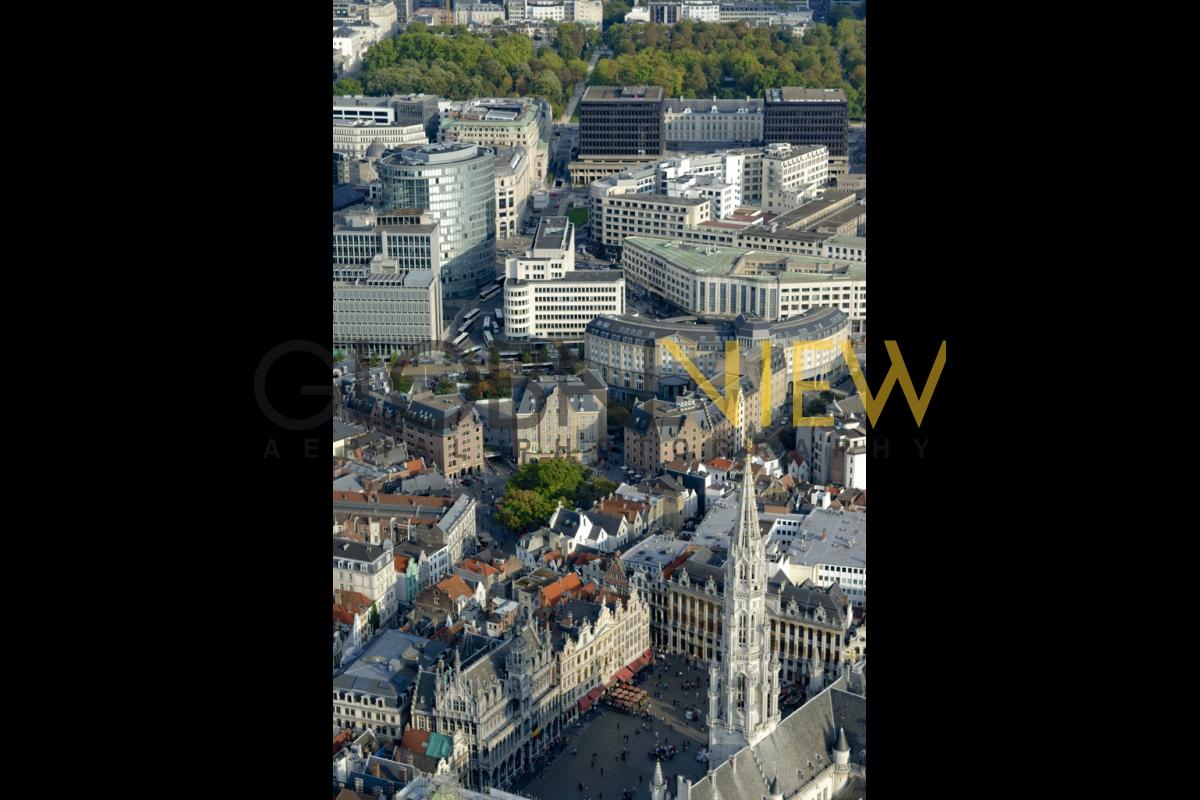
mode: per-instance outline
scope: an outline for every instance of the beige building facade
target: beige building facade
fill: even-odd
[[[504,322],[505,338],[512,340],[581,338],[588,323],[599,314],[623,313],[625,305],[625,282],[623,273],[616,270],[575,270],[575,225],[564,217],[546,217],[540,222],[531,247],[524,255],[507,259],[505,266],[506,281],[503,289],[505,317]]]
[[[532,168],[529,173],[530,190],[544,182],[547,171],[549,150],[547,124],[551,111],[544,101],[526,98],[479,98],[456,104],[442,116],[438,136],[440,141],[472,142],[487,147],[523,147],[530,158]]]

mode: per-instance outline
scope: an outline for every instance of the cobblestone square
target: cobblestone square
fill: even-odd
[[[694,759],[698,749],[707,745],[707,734],[703,719],[689,722],[685,716],[685,706],[692,705],[707,711],[707,667],[693,665],[690,669],[682,657],[673,656],[665,659],[657,658],[652,671],[637,685],[651,693],[651,720],[645,720],[599,706],[567,729],[564,735],[565,747],[558,757],[529,780],[518,783],[513,790],[536,800],[621,800],[623,789],[632,789],[635,800],[648,800],[655,762],[648,754],[658,743],[675,745],[678,751],[674,758],[661,761],[670,794],[675,794],[675,776],[680,773],[694,782],[706,774],[707,765]],[[682,683],[698,679],[700,687],[685,692],[680,688]],[[629,750],[625,761],[619,760],[623,748]],[[662,692],[662,698],[654,698],[654,692]],[[689,743],[687,750],[681,749],[685,740]]]

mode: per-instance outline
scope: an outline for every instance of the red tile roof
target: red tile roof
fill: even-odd
[[[430,737],[430,732],[409,727],[404,732],[401,741],[401,746],[405,749],[415,752],[424,754]]]
[[[397,573],[402,573],[407,572],[410,557],[406,556],[396,556],[394,562],[394,568]]]
[[[441,627],[429,637],[432,640],[438,640],[447,642],[449,644],[453,644],[456,640],[459,633],[465,629],[465,620],[460,620],[449,627]]]
[[[335,591],[335,601],[333,605],[333,619],[344,624],[353,624],[355,614],[364,614],[368,612],[372,604],[371,599],[361,593],[340,589]]]
[[[633,501],[616,498],[612,498],[599,502],[599,509],[601,512],[624,516],[631,523],[635,520],[638,513],[649,510],[648,505],[639,501]]]
[[[679,555],[663,569],[663,580],[669,579],[675,570],[689,559],[692,554],[691,548],[688,548]]]
[[[456,600],[462,596],[474,597],[474,593],[462,578],[456,575],[452,575],[437,583],[436,586],[448,595],[452,600]]]
[[[719,470],[726,471],[733,467],[733,462],[724,458],[715,458],[706,463],[709,466]]]
[[[384,494],[379,497],[379,504],[384,505],[413,508],[419,507],[440,509],[450,507],[456,501],[451,498],[393,494]]]
[[[543,606],[551,606],[558,602],[566,593],[580,589],[581,583],[579,576],[572,573],[556,581],[540,590]]]
[[[350,730],[342,730],[333,740],[333,754],[336,754],[344,746],[351,741],[352,735]]]
[[[500,574],[501,570],[491,565],[478,560],[478,559],[469,558],[462,561],[461,567],[467,570],[485,576]]]

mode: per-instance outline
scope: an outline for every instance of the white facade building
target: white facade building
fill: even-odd
[[[424,127],[419,124],[379,124],[364,120],[333,120],[333,151],[354,158],[364,157],[371,145],[378,143],[387,149],[424,144],[428,143]]]
[[[588,26],[601,26],[603,19],[603,5],[602,0],[568,0],[568,11],[573,22]]]
[[[840,418],[835,416],[835,427],[810,427],[797,429],[798,445],[808,450],[808,459],[811,464],[813,482],[819,484],[835,484],[850,488],[866,490],[866,432],[860,419],[853,417]]]
[[[761,160],[763,210],[777,215],[793,209],[816,196],[817,190],[826,186],[829,180],[829,162],[828,149],[824,146],[795,146],[785,143],[768,144]]]
[[[454,24],[481,27],[491,26],[495,19],[505,20],[505,9],[503,3],[464,2],[460,4],[455,4],[453,10]]]
[[[564,22],[569,21],[567,17],[567,4],[565,0],[526,0],[525,20],[536,21]]]
[[[574,225],[566,217],[546,217],[540,223],[531,248],[524,256],[508,258],[505,265],[504,304],[504,332],[507,339],[581,338],[588,323],[598,315],[624,312],[624,275],[618,270],[575,270]]]
[[[548,165],[548,121],[552,111],[545,101],[529,98],[476,98],[465,101],[453,101],[443,104],[438,135],[439,141],[452,141],[469,142],[489,147],[523,148],[533,163],[529,173],[530,193],[544,181]]]
[[[496,220],[497,238],[501,239],[517,236],[528,213],[530,188],[533,184],[532,177],[533,170],[527,150],[519,146],[515,148],[507,147],[497,147],[495,166]]]
[[[649,21],[656,24],[673,25],[684,19],[705,22],[720,22],[720,7],[719,0],[662,0],[648,3]]]
[[[357,592],[369,598],[376,606],[381,622],[386,623],[395,612],[397,603],[396,592],[396,577],[394,565],[394,551],[390,539],[379,545],[373,545],[336,537],[333,540],[333,589]]]
[[[711,203],[710,219],[714,220],[723,219],[733,214],[742,204],[740,182],[730,183],[712,176],[687,175],[682,177],[667,180],[666,196],[675,197],[706,199]]]
[[[333,52],[335,67],[343,73],[354,71],[361,65],[362,53],[371,42],[366,32],[358,28],[344,25],[333,30]]]
[[[397,33],[400,20],[400,6],[404,1],[397,3],[390,0],[375,0],[375,2],[348,2],[348,0],[333,0],[332,8],[334,24],[344,24],[352,22],[361,23],[372,23],[377,26],[379,32],[376,40],[389,37]]]
[[[783,572],[792,583],[799,584],[807,579],[823,589],[837,582],[856,607],[866,607],[866,512],[817,508],[804,517],[788,515],[775,519],[769,534],[769,549],[779,560],[777,570]]]
[[[619,247],[627,236],[655,236],[673,238],[680,236],[685,229],[697,226],[711,219],[712,204],[708,199],[673,197],[662,194],[651,194],[641,189],[647,180],[643,177],[614,176],[593,183],[590,190],[589,225],[592,239],[605,247]],[[657,186],[658,178],[656,173],[649,178],[650,185]]]
[[[787,319],[821,307],[832,307],[844,311],[858,328],[866,324],[866,265],[798,255],[787,255],[736,248],[671,241],[655,237],[630,237],[624,241],[621,262],[628,282],[660,297],[687,313],[711,317],[734,317],[744,312],[770,321]]]
[[[664,107],[665,136],[670,147],[679,148],[700,144],[751,145],[763,142],[763,100],[747,98],[743,100],[714,99],[668,99]]]

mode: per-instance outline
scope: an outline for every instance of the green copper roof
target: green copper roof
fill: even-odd
[[[435,758],[448,758],[451,754],[453,750],[453,741],[451,737],[438,733],[431,733],[427,744],[426,755]]]

